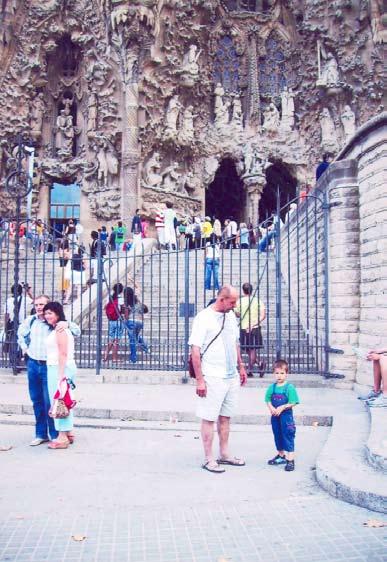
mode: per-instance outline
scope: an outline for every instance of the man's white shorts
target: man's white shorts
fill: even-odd
[[[234,415],[238,401],[240,385],[240,380],[238,375],[229,379],[225,379],[214,377],[205,377],[207,389],[207,394],[205,398],[197,397],[197,402],[196,415],[200,418],[209,421],[216,421],[219,415],[227,417],[231,417]]]

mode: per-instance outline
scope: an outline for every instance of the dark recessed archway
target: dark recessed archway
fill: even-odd
[[[239,222],[244,219],[246,196],[242,180],[240,179],[236,170],[235,163],[229,158],[222,160],[213,181],[208,187],[206,191],[206,198],[205,203],[206,215],[213,217],[214,216],[223,222],[226,219],[232,217]]]
[[[280,206],[282,207],[287,204],[288,201],[296,197],[296,193],[297,181],[283,164],[279,163],[275,163],[266,169],[266,183],[259,204],[259,220],[261,221],[276,211],[277,201],[277,190],[279,190],[280,196]],[[282,213],[286,214],[287,210],[285,209]]]

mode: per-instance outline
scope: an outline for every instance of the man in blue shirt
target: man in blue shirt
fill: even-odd
[[[140,213],[140,209],[136,209],[136,210],[135,214],[132,220],[131,232],[133,235],[134,239],[139,238],[141,238],[142,230],[141,220]]]
[[[317,166],[316,171],[316,181],[323,175],[329,166],[330,165],[329,158],[330,158],[328,154],[324,154],[323,157],[323,161]]]
[[[46,359],[47,355],[46,344],[46,340],[51,330],[48,324],[45,322],[43,308],[50,301],[49,297],[45,295],[41,295],[35,298],[34,305],[36,314],[27,317],[20,325],[18,331],[18,343],[23,353],[28,356],[27,369],[29,392],[33,406],[36,423],[36,432],[35,437],[29,445],[36,446],[49,441],[48,436],[53,440],[57,437],[58,433],[55,429],[54,424],[54,420],[47,415],[50,408],[50,400],[47,383],[47,368]],[[69,327],[74,336],[79,336],[81,332],[78,326],[72,322],[59,322],[56,329],[61,331]]]

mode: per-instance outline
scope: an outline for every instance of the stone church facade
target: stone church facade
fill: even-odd
[[[382,111],[382,61],[383,25],[381,0],[190,0],[3,0],[1,10],[0,87],[0,207],[2,215],[12,215],[12,202],[6,191],[7,161],[12,152],[12,140],[17,132],[27,132],[35,142],[35,168],[32,216],[49,221],[78,217],[87,229],[122,218],[127,221],[137,207],[148,216],[169,200],[180,214],[220,213],[219,200],[226,198],[238,219],[257,221],[260,201],[269,190],[279,188],[285,202],[305,183],[313,184],[315,167],[325,151],[335,156],[360,126]],[[222,169],[224,191],[212,192]]]

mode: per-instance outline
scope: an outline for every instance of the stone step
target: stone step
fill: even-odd
[[[195,381],[181,371],[168,371],[145,369],[140,370],[126,369],[109,369],[102,366],[100,375],[95,375],[95,367],[91,368],[78,368],[77,373],[77,384],[81,386],[87,384],[94,385],[98,384],[156,385],[179,385],[183,382],[191,386],[195,384]],[[315,388],[324,389],[333,388],[348,389],[352,387],[351,381],[343,381],[335,379],[326,379],[318,374],[314,374],[302,372],[300,373],[291,375],[292,382],[299,388]],[[25,371],[16,376],[10,373],[9,369],[0,368],[0,385],[7,385],[16,384],[26,385],[27,383]],[[261,378],[257,376],[253,378],[249,378],[246,384],[246,388],[266,388],[272,381],[272,374],[270,373]],[[0,386],[1,390],[6,387]]]
[[[359,401],[354,394],[351,404],[340,407],[335,411],[333,426],[327,441],[316,462],[316,478],[320,485],[335,498],[378,512],[387,513],[387,500],[385,474],[382,470],[377,470],[366,462],[365,445],[370,443],[370,437],[373,433],[372,426],[374,422],[378,423],[384,432],[387,425],[387,409],[383,409],[379,412],[372,413],[370,417],[367,411],[368,407],[363,402]]]

